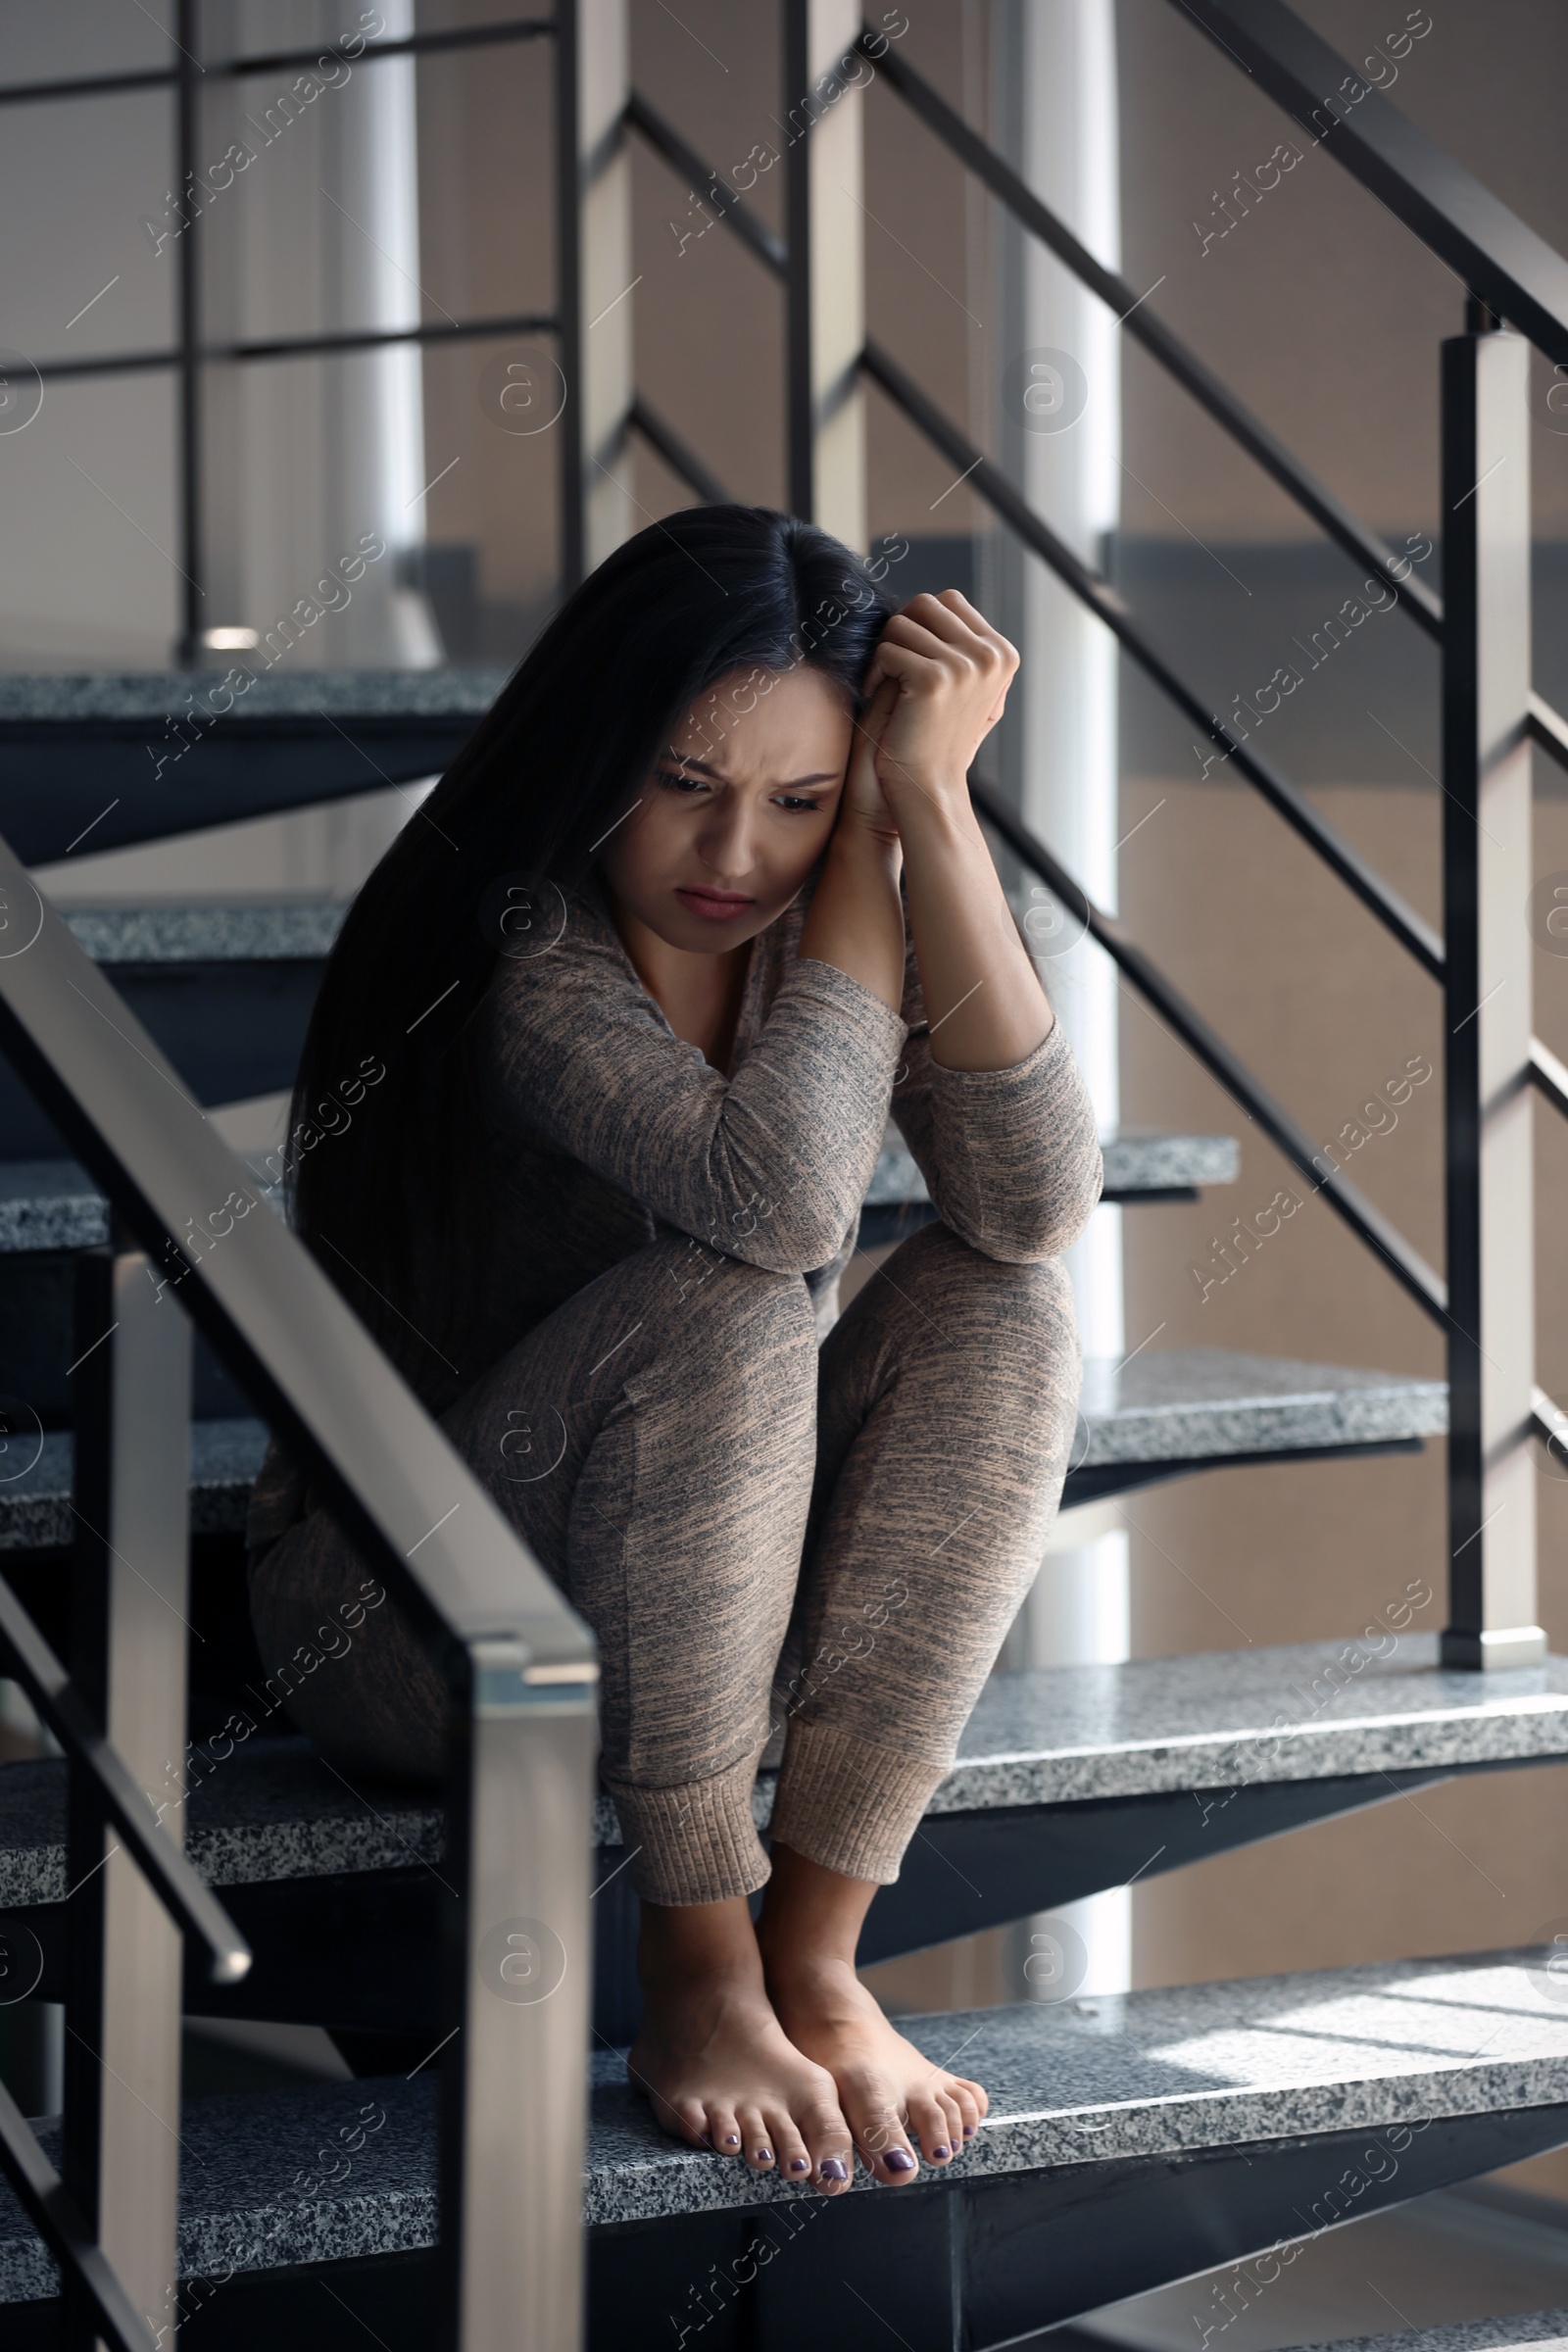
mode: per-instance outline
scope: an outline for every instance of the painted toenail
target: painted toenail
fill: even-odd
[[[757,2149],[757,2161],[765,2163],[772,2161],[772,2151],[764,2146]]]
[[[933,2158],[938,2160],[945,2159],[952,2153],[946,2143],[939,2142],[934,2145],[931,2152]]]
[[[808,2170],[808,2160],[803,2157],[791,2161],[790,2168],[792,2172],[801,2172]]]
[[[735,2146],[739,2144],[739,2136],[735,2134],[730,2134],[725,2137],[724,2145]]]
[[[965,2126],[963,2132],[963,2138],[968,2139],[974,2137],[976,2128]]]
[[[844,2164],[838,2159],[829,2158],[823,2160],[820,2166],[821,2178],[842,2181],[849,2178]]]
[[[902,2148],[894,2147],[887,2152],[885,2159],[888,2168],[894,2171],[905,2172],[914,2169],[914,2159],[909,2152]]]

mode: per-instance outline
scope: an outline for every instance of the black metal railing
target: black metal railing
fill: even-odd
[[[76,1489],[87,1557],[126,1552],[128,1523],[145,1531],[129,1553],[142,1580],[155,1568],[154,1543],[183,1570],[189,1503],[182,1456],[190,1395],[171,1374],[188,1314],[319,1485],[340,1524],[445,1658],[451,1693],[445,1869],[463,1898],[462,1955],[446,1974],[441,2247],[444,2342],[480,2352],[521,2341],[567,2352],[581,2337],[580,2185],[586,2114],[595,1666],[592,1638],[312,1258],[265,1200],[116,992],[0,842],[0,1047],[108,1198],[123,1230],[98,1312],[114,1315],[87,1351],[106,1372],[104,1443],[77,1423]],[[122,2352],[151,2352],[153,2337],[103,2256],[94,2208],[100,2190],[124,2187],[134,2143],[102,2129],[110,2083],[121,2077],[105,2016],[107,1956],[74,1933],[67,2029],[82,2053],[68,2069],[62,2178],[56,2179],[13,2104],[0,2095],[0,2161],[62,2263],[71,2341],[104,2335]],[[70,1756],[74,1778],[72,1863],[102,1867],[104,1818],[177,1924],[206,1943],[217,1976],[241,1974],[250,1957],[216,1901],[172,1843],[96,1717],[0,1583],[0,1650]],[[123,2026],[129,1970],[145,2011],[178,2001],[178,1940],[160,1962],[122,1949],[113,1955]],[[535,1938],[542,1997],[518,2003],[495,1975],[483,1939],[500,1927]],[[153,2276],[143,2266],[142,2307],[175,2291],[172,2194]],[[166,1439],[163,1478],[111,1425],[136,1416]],[[169,2110],[139,2119],[155,2149],[178,2125]],[[183,1735],[157,1725],[157,1754],[179,1753]],[[184,1648],[166,1680],[183,1694]],[[177,2056],[163,2097],[177,2101]],[[78,1835],[76,1795],[92,1815]]]

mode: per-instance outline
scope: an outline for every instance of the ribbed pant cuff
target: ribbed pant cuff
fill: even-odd
[[[766,1883],[770,1867],[756,1829],[751,1805],[758,1757],[754,1751],[720,1774],[699,1782],[661,1788],[636,1788],[608,1781],[630,1858],[626,1869],[641,1898],[663,1906],[707,1903],[750,1894]]]
[[[898,1880],[900,1862],[930,1798],[950,1768],[891,1752],[826,1724],[792,1722],[770,1826],[770,1836],[808,1858],[850,1877],[888,1885]]]

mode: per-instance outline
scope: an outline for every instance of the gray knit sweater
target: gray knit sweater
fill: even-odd
[[[891,1107],[944,1223],[987,1257],[1016,1264],[1059,1255],[1081,1232],[1101,1193],[1102,1166],[1092,1106],[1059,1023],[1026,1059],[1004,1071],[956,1072],[933,1060],[912,945],[899,1015],[838,967],[797,955],[808,894],[758,938],[751,960],[728,1077],[679,1038],[638,978],[596,884],[567,897],[560,938],[538,955],[499,961],[478,1017],[475,1181],[487,1191],[493,1240],[481,1315],[459,1351],[454,1399],[549,1313],[617,1260],[672,1228],[690,1237],[695,1264],[704,1250],[808,1279],[824,1332],[836,1315],[838,1279],[851,1254]],[[253,1553],[270,1544],[314,1502],[274,1443],[256,1490],[246,1538]]]

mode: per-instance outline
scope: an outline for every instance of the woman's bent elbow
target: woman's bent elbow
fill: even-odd
[[[980,1251],[1001,1263],[1030,1264],[1059,1257],[1081,1237],[1100,1199],[1102,1186],[1102,1164],[1097,1151],[1091,1176],[1064,1198],[1060,1192],[1043,1193],[1031,1201],[1012,1201],[1003,1213],[993,1205],[972,1231],[964,1230],[961,1236]]]
[[[748,1231],[716,1229],[710,1238],[715,1250],[765,1271],[783,1275],[803,1276],[828,1264],[837,1256],[854,1222],[854,1211],[846,1214],[768,1220]]]

